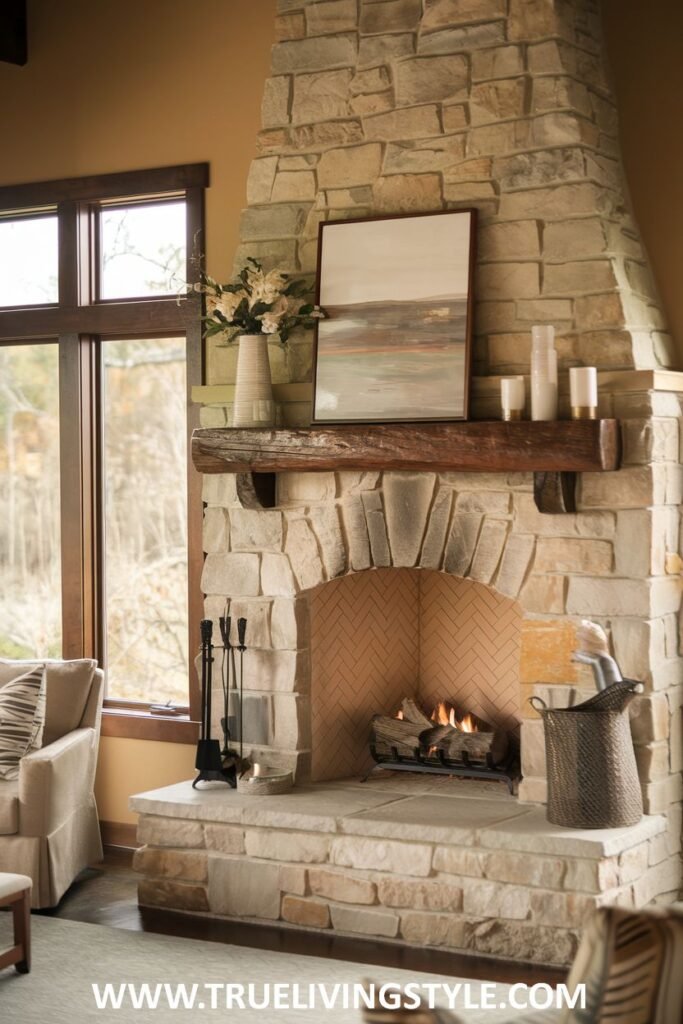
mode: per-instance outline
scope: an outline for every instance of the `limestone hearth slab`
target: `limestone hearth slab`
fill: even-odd
[[[554,854],[595,858],[614,856],[643,842],[665,830],[667,822],[663,816],[644,816],[638,824],[624,828],[581,830],[566,828],[550,824],[546,819],[545,808],[534,807],[527,810],[526,814],[482,830],[479,835],[479,842],[482,847],[543,854]]]
[[[509,820],[525,815],[530,812],[511,797],[478,801],[465,797],[424,795],[417,797],[399,798],[387,804],[344,817],[341,822],[341,829],[345,833],[378,837],[434,841],[462,845],[469,845],[475,843],[478,830],[496,824],[504,828]]]
[[[197,791],[192,789],[190,782],[185,782],[131,797],[130,806],[134,812],[174,817],[312,831],[337,832],[339,819],[395,800],[395,795],[336,784],[323,784],[297,787],[287,794],[270,797],[252,797],[243,795],[222,785]]]
[[[489,792],[485,799],[477,799],[477,784],[458,779],[448,796],[444,788],[420,793],[399,787],[400,779],[390,789],[386,782],[376,789],[371,782],[360,786],[357,780],[297,787],[286,795],[258,798],[248,797],[222,786],[196,792],[189,781],[131,797],[130,808],[140,814],[206,822],[219,822],[289,830],[332,833],[443,844],[480,849],[494,849],[597,859],[613,856],[648,840],[665,829],[665,819],[660,816],[647,816],[631,828],[604,830],[571,830],[548,824],[543,807],[523,805],[500,788],[496,797]],[[438,786],[441,780],[428,780]]]
[[[337,780],[334,784],[352,788],[370,789],[374,792],[383,793],[393,793],[399,797],[414,796],[424,794],[464,798],[497,800],[503,798],[513,800],[516,804],[516,798],[509,796],[504,783],[482,779],[474,780],[449,776],[375,770],[365,783],[356,778]]]

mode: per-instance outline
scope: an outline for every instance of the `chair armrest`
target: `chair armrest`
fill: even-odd
[[[96,730],[92,728],[78,728],[50,744],[24,757],[20,762],[19,781],[19,834],[34,836],[47,836],[68,819],[76,808],[91,801],[93,791],[96,757]]]

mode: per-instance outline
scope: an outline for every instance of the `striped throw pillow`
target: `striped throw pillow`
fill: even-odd
[[[20,760],[33,749],[38,749],[41,745],[45,713],[45,665],[29,671],[0,687],[0,779],[8,780],[18,778]]]

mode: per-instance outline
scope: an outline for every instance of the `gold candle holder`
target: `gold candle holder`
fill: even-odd
[[[571,406],[571,418],[574,420],[594,420],[598,418],[598,411],[596,406]]]

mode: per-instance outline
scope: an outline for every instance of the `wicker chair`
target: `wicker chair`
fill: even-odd
[[[590,1021],[596,1024],[683,1024],[683,911],[675,908],[651,908],[636,912],[615,908],[603,908],[594,915],[585,931],[567,983],[570,990],[581,982],[586,985],[586,1010],[575,1010],[557,1018],[564,1024],[571,1024]]]
[[[679,907],[653,908],[635,912],[613,907],[597,910],[586,928],[566,985],[571,993],[580,983],[586,986],[586,1007],[527,1013],[508,1018],[507,1024],[683,1024],[683,908]],[[363,1020],[368,1024],[467,1024],[467,1015],[459,1016],[443,1011],[418,1010],[364,1011]]]

